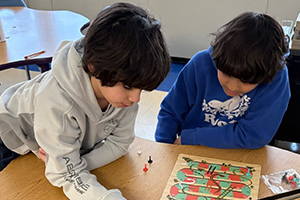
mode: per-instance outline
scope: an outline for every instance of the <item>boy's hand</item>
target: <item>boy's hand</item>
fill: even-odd
[[[174,142],[174,144],[182,145],[181,144],[181,136],[179,136]]]
[[[46,162],[46,152],[41,148],[39,148],[38,155],[42,161]]]

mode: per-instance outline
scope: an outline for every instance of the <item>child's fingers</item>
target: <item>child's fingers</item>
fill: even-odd
[[[44,153],[42,154],[46,154],[46,152],[41,148],[39,148],[39,152]]]
[[[46,160],[46,152],[41,148],[40,147],[38,152],[39,153],[37,153],[41,160],[45,162]]]

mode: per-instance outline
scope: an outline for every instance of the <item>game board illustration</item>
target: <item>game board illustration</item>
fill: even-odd
[[[164,191],[160,200],[216,200],[225,199],[223,200],[240,199],[255,200],[258,196],[259,179],[261,170],[261,166],[257,165],[231,161],[195,156],[184,154],[180,154],[174,167]]]

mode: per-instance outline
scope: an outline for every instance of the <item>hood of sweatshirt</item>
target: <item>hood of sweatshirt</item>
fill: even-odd
[[[57,81],[62,88],[71,98],[74,102],[80,106],[80,107],[86,114],[91,120],[96,122],[100,120],[103,114],[101,109],[98,104],[92,87],[90,79],[87,73],[83,69],[81,60],[83,53],[83,38],[81,38],[76,41],[72,42],[65,41],[61,43],[53,57],[52,64],[52,70],[53,76]]]

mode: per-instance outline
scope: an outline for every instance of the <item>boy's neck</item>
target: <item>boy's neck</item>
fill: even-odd
[[[92,77],[90,78],[92,87],[97,101],[99,106],[100,106],[101,110],[104,111],[106,110],[109,104],[109,103],[103,96],[100,90],[99,91],[99,86],[96,86],[101,84],[99,80],[98,80],[94,77]]]
[[[107,100],[103,99],[97,99],[98,104],[103,112],[106,111],[107,107],[108,109],[109,104]]]

